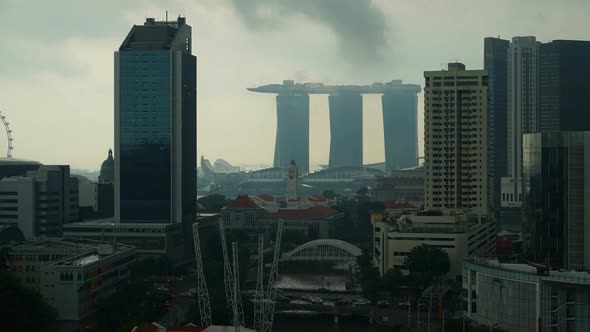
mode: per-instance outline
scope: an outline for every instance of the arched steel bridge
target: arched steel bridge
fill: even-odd
[[[281,261],[356,261],[357,257],[362,254],[362,250],[354,245],[344,241],[333,239],[318,239],[305,243],[290,251],[282,254]]]

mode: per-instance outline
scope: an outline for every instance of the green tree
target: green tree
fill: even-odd
[[[400,287],[404,285],[405,281],[405,277],[402,272],[398,269],[390,269],[381,277],[380,284],[380,289],[390,294],[391,299],[398,294]]]
[[[431,282],[433,278],[443,276],[449,272],[450,268],[450,262],[448,254],[443,250],[439,248],[422,244],[411,249],[405,261],[405,265],[407,265],[408,269],[415,280],[420,280],[421,287],[426,287]]]
[[[331,200],[336,198],[336,194],[334,190],[324,190],[322,194],[322,196],[323,196]]]
[[[358,258],[358,262],[360,271],[360,282],[363,293],[370,301],[375,301],[381,285],[379,270],[375,267],[373,265],[369,256],[364,253]]]
[[[139,324],[149,323],[157,320],[164,312],[164,303],[170,299],[169,295],[163,292],[151,289],[150,287],[142,282],[137,282],[121,286],[116,292],[109,296],[100,299],[97,304],[96,323],[98,331],[118,331],[125,327],[133,326]]]
[[[7,272],[0,272],[0,298],[2,302],[2,306],[3,326],[18,327],[18,331],[22,331],[26,332],[31,331],[57,331],[56,324],[57,312],[52,306],[47,303],[39,293],[31,289],[22,286],[18,280]]]

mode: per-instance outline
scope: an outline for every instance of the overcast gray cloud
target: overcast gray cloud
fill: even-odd
[[[98,168],[113,143],[113,54],[133,24],[142,24],[146,16],[163,18],[166,9],[173,18],[181,12],[193,28],[193,50],[198,58],[198,152],[210,159],[224,158],[235,164],[272,164],[276,123],[275,100],[272,95],[247,92],[246,87],[291,79],[339,84],[362,83],[400,79],[410,83],[423,83],[423,70],[434,70],[455,59],[464,62],[470,68],[482,68],[484,36],[500,36],[506,39],[519,35],[534,35],[544,42],[556,39],[590,40],[587,15],[590,10],[590,1],[586,0],[447,0],[110,0],[0,0],[0,107],[5,111],[15,135],[15,157],[38,160],[48,164],[70,164],[77,168]],[[310,159],[312,164],[326,164],[329,153],[329,125],[327,96],[318,95],[311,98],[310,131]],[[364,95],[364,162],[381,162],[384,157],[380,97]],[[419,133],[423,130],[421,106],[419,112]],[[5,144],[0,130],[0,156]]]
[[[288,17],[303,15],[318,23],[327,27],[339,38],[341,54],[344,58],[354,63],[376,64],[380,63],[387,49],[385,34],[386,28],[386,20],[383,12],[369,0],[251,0],[231,0],[237,12],[249,28],[275,28],[279,25]]]

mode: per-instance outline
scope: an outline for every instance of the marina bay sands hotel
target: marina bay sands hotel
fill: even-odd
[[[329,168],[363,165],[363,137],[362,94],[382,94],[383,123],[385,147],[385,162],[387,170],[399,169],[416,166],[418,157],[417,136],[417,95],[420,91],[420,86],[415,84],[403,84],[401,80],[395,80],[388,83],[377,83],[367,86],[350,85],[330,86],[319,83],[296,83],[291,80],[286,80],[281,84],[271,84],[248,89],[249,91],[276,94],[277,116],[277,126],[274,159],[274,167],[288,167],[291,160],[295,161],[302,173],[309,172],[309,94],[329,94],[330,143]]]

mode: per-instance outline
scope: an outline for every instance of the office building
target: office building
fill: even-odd
[[[343,92],[331,94],[329,98],[330,134],[329,168],[333,168],[345,166],[363,166],[363,129],[362,94]]]
[[[418,166],[418,144],[417,121],[417,95],[420,91],[420,86],[412,84],[402,84],[402,80],[394,80],[388,83],[393,88],[382,95],[382,110],[384,135],[385,157],[385,170],[389,171],[415,167]]]
[[[495,249],[495,242],[496,226],[494,222],[478,223],[477,216],[456,214],[454,215],[430,214],[423,212],[417,212],[421,215],[409,215],[405,214],[399,215],[392,211],[373,211],[371,215],[374,239],[373,248],[373,263],[379,270],[382,275],[390,269],[399,269],[405,273],[409,272],[405,264],[405,260],[412,249],[421,245],[426,245],[442,249],[448,254],[450,262],[450,269],[448,277],[454,279],[459,279],[462,274],[462,262],[465,257],[494,255]]]
[[[464,314],[469,318],[485,326],[494,326],[507,331],[521,332],[536,331],[590,331],[590,274],[586,272],[580,272],[561,270],[550,270],[538,265],[516,264],[508,264],[500,263],[496,260],[476,259],[471,258],[465,260],[463,267],[463,306]]]
[[[490,206],[495,212],[500,208],[501,196],[501,178],[507,176],[507,121],[507,93],[508,50],[510,42],[499,38],[484,38],[484,68],[488,73],[488,96],[489,100],[488,111],[488,137],[488,172],[489,176],[488,187]]]
[[[309,127],[310,123],[309,116],[309,95],[305,93],[300,94],[280,94],[276,96],[277,114],[277,124],[273,167],[288,168],[291,161],[295,161],[299,168],[300,174],[305,174],[309,172]],[[284,84],[293,84],[293,81],[285,81]]]
[[[425,210],[459,210],[478,214],[483,221],[487,218],[488,210],[488,83],[487,71],[482,70],[466,70],[462,63],[448,63],[448,70],[425,72],[425,114],[424,118],[425,150]]]
[[[191,51],[191,29],[184,18],[180,17],[175,21],[158,21],[149,17],[143,25],[134,25],[115,55],[115,219],[123,223],[193,223],[196,213],[196,58]]]
[[[538,132],[539,128],[538,89],[538,73],[539,43],[534,36],[527,37],[513,37],[508,50],[508,126],[507,130],[508,148],[507,158],[508,162],[507,176],[501,180],[501,207],[516,208],[521,206],[522,196],[522,134]]]
[[[590,162],[590,132],[546,132],[524,135],[523,168],[523,190],[525,194],[523,201],[523,238],[526,252],[532,261],[554,268],[590,270],[590,209],[590,199],[584,194],[590,191],[590,168],[587,163]]]
[[[590,131],[590,112],[588,112],[588,92],[590,88],[590,48],[590,41],[556,40],[548,43],[541,44],[539,48],[539,73],[538,77],[540,129],[542,132],[549,131]]]
[[[24,176],[16,176],[6,177],[0,180],[0,195],[3,199],[0,203],[0,224],[17,224],[26,239],[30,240],[40,237],[54,237],[61,236],[63,225],[79,220],[78,178],[70,176],[69,166],[59,166],[39,165],[36,170],[28,170]]]
[[[23,286],[31,289],[41,294],[45,300],[57,310],[59,321],[77,321],[77,326],[85,326],[90,322],[97,309],[97,303],[101,297],[111,294],[118,285],[127,281],[129,277],[128,267],[135,259],[135,249],[131,246],[78,239],[60,238],[49,238],[41,240],[25,242],[12,246],[7,257],[7,263],[10,273],[17,277]]]

